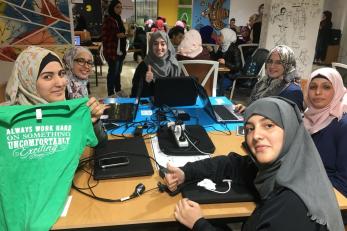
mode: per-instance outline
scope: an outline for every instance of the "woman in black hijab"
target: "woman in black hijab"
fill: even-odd
[[[227,156],[221,156],[187,164],[181,169],[168,165],[169,172],[166,176],[167,183],[170,190],[175,190],[180,183],[209,178],[216,182],[220,182],[226,178],[238,183],[246,185],[254,185],[259,194],[260,200],[252,214],[243,226],[242,231],[265,230],[303,230],[307,231],[314,230],[336,230],[343,231],[344,229],[338,205],[332,187],[326,174],[318,152],[309,134],[304,127],[301,114],[295,103],[278,97],[268,97],[257,100],[245,110],[245,146],[249,151],[248,156],[241,156],[235,153],[231,153]],[[178,202],[175,208],[175,216],[177,220],[186,226],[194,230],[218,230],[203,218],[198,204],[185,198]]]

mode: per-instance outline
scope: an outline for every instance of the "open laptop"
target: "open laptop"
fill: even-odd
[[[243,121],[243,117],[239,114],[235,112],[232,105],[212,105],[207,94],[206,90],[199,84],[197,84],[197,88],[198,94],[202,103],[203,108],[209,116],[210,116],[217,122],[239,122]]]
[[[81,39],[79,35],[75,35],[74,38],[74,45],[76,46],[80,46]]]
[[[143,86],[143,82],[141,80],[138,89],[136,98],[134,102],[135,103],[109,103],[109,108],[105,109],[104,114],[101,118],[103,122],[111,123],[116,122],[131,122],[135,120],[139,105],[140,101],[141,94]],[[107,100],[106,102],[105,102],[107,105]]]
[[[191,106],[196,104],[197,94],[195,84],[196,86],[195,79],[188,77],[164,77],[155,79],[154,89],[154,93],[153,102],[154,106],[158,107],[166,105],[171,107],[178,106]]]

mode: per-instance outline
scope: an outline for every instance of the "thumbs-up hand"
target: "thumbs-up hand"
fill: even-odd
[[[148,65],[148,71],[147,69],[145,80],[146,78],[146,82],[150,83],[153,79],[153,72],[151,70],[151,65]]]
[[[185,180],[185,175],[183,171],[179,168],[175,167],[169,163],[167,164],[167,168],[168,172],[165,175],[165,180],[168,187],[170,191],[174,191],[176,190],[178,185],[182,184]]]

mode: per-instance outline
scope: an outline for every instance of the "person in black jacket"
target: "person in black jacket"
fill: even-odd
[[[315,61],[315,62],[319,64],[323,62],[325,59],[327,51],[327,47],[328,47],[331,36],[332,22],[331,23],[332,13],[329,11],[324,11],[323,14],[322,19],[320,23],[317,40],[316,44]]]
[[[218,80],[218,89],[217,95],[224,95],[225,90],[227,90],[232,84],[233,79],[238,76],[242,67],[241,55],[236,43],[237,38],[236,34],[232,29],[228,28],[224,28],[220,31],[221,35],[218,38],[218,43],[221,45],[216,53],[211,52],[211,58],[218,61],[220,65],[224,65],[230,69],[230,73],[219,75]]]
[[[301,114],[296,104],[283,98],[273,97],[268,97],[257,100],[248,107],[245,112],[245,147],[248,151],[248,156],[241,156],[235,153],[231,153],[227,156],[218,156],[213,158],[186,164],[183,168],[178,168],[168,165],[168,172],[165,177],[169,189],[173,191],[177,189],[178,184],[208,178],[218,183],[225,179],[230,179],[235,183],[247,185],[253,184],[260,196],[260,200],[252,214],[243,226],[242,231],[265,230],[303,230],[307,231],[314,230],[344,230],[341,216],[334,192],[325,171],[318,152],[309,134],[304,127]],[[198,204],[184,197],[176,206],[174,213],[176,219],[190,229],[198,231],[207,230],[219,230],[203,218],[201,210]]]

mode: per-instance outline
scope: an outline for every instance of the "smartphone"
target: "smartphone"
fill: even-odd
[[[244,136],[245,134],[244,130],[244,126],[242,125],[238,126],[237,127],[236,134],[240,136]]]
[[[118,157],[103,158],[99,160],[99,166],[104,169],[107,168],[120,166],[124,166],[129,164],[130,162],[128,158],[129,157],[123,156],[116,156]]]

